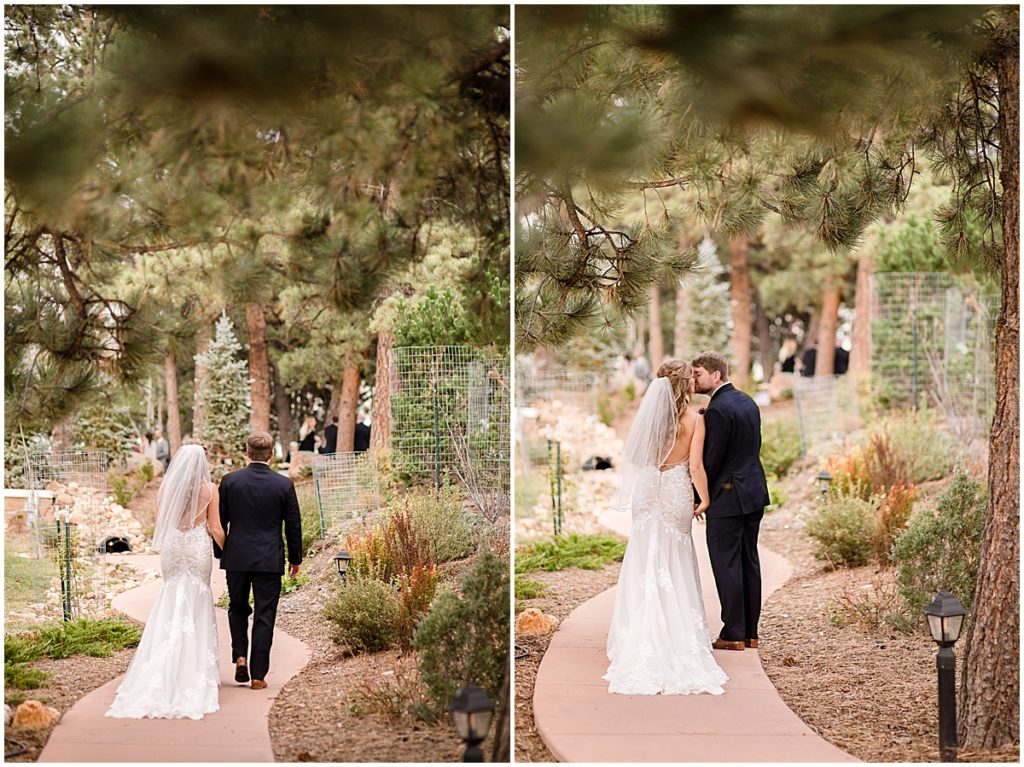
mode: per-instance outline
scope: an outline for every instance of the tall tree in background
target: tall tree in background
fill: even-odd
[[[223,314],[216,324],[214,336],[206,353],[201,356],[201,362],[207,370],[203,388],[196,396],[205,414],[205,426],[202,438],[213,463],[219,465],[232,462],[239,463],[244,453],[244,445],[248,432],[251,408],[249,375],[246,362],[242,357],[242,347],[237,339],[231,321]]]
[[[730,371],[730,378],[738,388],[745,388],[749,378],[751,354],[752,328],[751,288],[748,262],[749,242],[746,236],[734,236],[729,238],[728,249],[730,260],[730,294],[733,330],[731,340],[734,361]]]

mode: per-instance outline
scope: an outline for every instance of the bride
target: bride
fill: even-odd
[[[217,635],[210,581],[212,568],[211,535],[222,548],[225,535],[219,519],[218,495],[212,483],[204,449],[200,444],[183,445],[175,455],[161,484],[157,502],[158,507],[152,548],[160,553],[162,585],[145,626],[142,638],[128,671],[106,716],[120,718],[200,718],[218,710],[219,671],[217,657]]]
[[[703,418],[687,409],[695,387],[691,367],[687,361],[669,360],[662,364],[645,394],[625,444],[622,483],[615,498],[616,509],[633,512],[631,532],[619,578],[614,609],[607,640],[609,692],[627,694],[721,694],[728,677],[713,658],[694,548],[690,533],[693,517],[700,517],[709,505],[705,500],[694,509],[692,480],[702,500],[709,497],[702,459],[704,436]]]

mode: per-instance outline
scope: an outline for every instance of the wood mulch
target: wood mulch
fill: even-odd
[[[56,708],[63,715],[82,697],[127,671],[134,653],[134,647],[115,652],[111,657],[76,656],[62,659],[45,659],[25,664],[50,674],[50,678],[44,687],[36,690],[20,690],[13,688],[5,688],[5,701],[13,707],[25,700],[37,700],[48,706]],[[54,727],[33,730],[9,727],[5,731],[5,761],[18,762],[36,762]]]
[[[547,748],[536,729],[533,717],[533,693],[537,671],[554,633],[541,636],[516,636],[517,653],[524,649],[529,653],[525,658],[515,661],[515,757],[517,762],[552,762],[557,761]],[[548,588],[544,595],[535,599],[522,601],[522,607],[534,607],[561,620],[586,601],[617,584],[621,563],[615,563],[600,570],[584,570],[575,568],[554,572],[532,572],[523,577],[543,583]]]
[[[460,762],[464,750],[447,715],[435,723],[427,723],[407,713],[389,717],[385,707],[377,706],[368,691],[395,686],[403,688],[406,699],[416,699],[422,695],[414,652],[403,656],[397,649],[369,655],[349,656],[331,640],[332,626],[321,613],[337,586],[338,577],[331,557],[337,542],[328,540],[319,554],[307,555],[302,571],[311,579],[297,591],[281,598],[276,625],[306,643],[311,653],[310,663],[280,690],[270,714],[269,727],[276,761],[286,762]],[[445,574],[445,580],[455,580],[470,564],[460,561]],[[482,746],[489,759],[492,746],[489,738]]]
[[[769,598],[762,612],[760,656],[763,667],[786,704],[816,733],[861,760],[873,762],[938,762],[935,646],[923,625],[911,635],[849,619],[849,611],[836,610],[845,595],[858,602],[867,600],[896,610],[900,605],[892,569],[872,566],[833,571],[811,555],[812,544],[803,530],[803,520],[814,503],[813,467],[802,467],[789,483],[793,497],[782,509],[768,513],[762,526],[761,543],[788,558],[794,567],[794,576]],[[997,750],[961,753],[960,761],[1018,762],[1019,745]]]

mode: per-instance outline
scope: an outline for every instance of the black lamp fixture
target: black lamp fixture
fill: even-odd
[[[343,583],[347,583],[347,571],[351,558],[351,557],[346,550],[342,550],[333,558],[336,565],[337,571],[342,580]]]
[[[820,494],[823,499],[827,496],[830,485],[832,481],[832,477],[826,469],[822,469],[819,473],[816,478]]]
[[[489,730],[495,707],[493,703],[484,691],[475,685],[467,684],[459,689],[450,706],[454,725],[459,737],[466,745],[463,762],[484,762],[484,757],[480,745],[486,737]]]
[[[955,762],[957,758],[957,746],[955,680],[956,661],[953,646],[958,639],[962,629],[966,611],[960,600],[947,591],[940,591],[924,611],[932,637],[939,647],[936,660],[938,684],[939,736],[940,759],[944,762]]]

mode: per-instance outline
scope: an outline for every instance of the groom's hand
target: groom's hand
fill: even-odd
[[[297,577],[300,569],[300,565],[296,564],[289,564],[289,577],[293,579]]]

